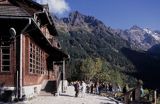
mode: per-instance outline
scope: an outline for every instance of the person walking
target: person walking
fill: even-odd
[[[109,86],[109,92],[112,93],[113,89],[112,83],[110,83]]]
[[[82,82],[82,97],[85,97],[86,89],[86,84],[83,80]]]
[[[78,81],[77,80],[74,86],[75,90],[75,97],[78,97],[79,94],[79,90],[80,86]]]
[[[96,94],[99,94],[99,88],[100,86],[98,81],[95,85],[96,90]]]
[[[93,94],[94,85],[92,83],[91,86],[90,91],[91,89],[90,93]]]

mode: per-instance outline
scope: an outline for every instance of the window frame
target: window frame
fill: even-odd
[[[3,46],[2,43],[0,47],[1,54],[0,59],[1,57],[1,65],[0,70],[2,73],[5,72],[11,72],[11,47],[9,43],[8,42],[9,45],[8,46],[6,45]],[[3,54],[3,49],[5,48],[9,49],[9,53],[7,54]],[[5,55],[9,56],[9,59],[3,59],[3,55]],[[5,61],[9,62],[9,65],[3,65],[3,61]],[[8,70],[3,70],[3,66],[4,68],[6,66],[10,69]]]
[[[30,74],[43,75],[44,75],[44,72],[46,69],[47,68],[45,62],[46,64],[45,56],[45,52],[43,52],[43,50],[34,43],[31,41],[29,43],[29,70],[28,70]],[[31,61],[32,59],[32,63]]]

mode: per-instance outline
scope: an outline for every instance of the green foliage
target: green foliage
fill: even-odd
[[[81,64],[80,67],[81,79],[89,80],[93,80],[102,82],[106,82],[119,83],[121,86],[124,82],[123,77],[125,76],[117,70],[114,70],[112,66],[110,65],[108,64],[110,63],[104,62],[106,61],[99,58],[97,58],[93,59],[89,57],[89,58],[84,59]]]
[[[124,81],[123,83],[123,74],[122,76],[120,72],[116,70],[112,70],[110,74],[111,78],[111,80],[113,83],[117,83],[121,85],[123,85]]]
[[[126,77],[124,73],[123,75],[122,71],[121,73],[119,68],[118,70],[118,68],[111,65],[107,62],[104,62],[102,66],[102,69],[99,74],[98,72],[95,77],[96,77],[100,80],[98,81],[105,82],[109,82],[117,84],[117,83],[121,85],[123,85],[125,81],[126,82],[128,81],[124,78]]]
[[[102,70],[96,74],[93,79],[98,81],[101,82],[110,82],[111,80],[110,75],[105,71]]]
[[[123,71],[132,72],[134,68],[133,64],[121,53],[121,48],[124,47],[129,47],[128,43],[124,40],[121,39],[117,36],[107,32],[103,33],[94,33],[90,32],[90,33],[84,30],[78,30],[76,31],[70,31],[66,33],[59,31],[59,40],[61,40],[62,48],[67,52],[68,52],[71,58],[70,60],[70,64],[68,70],[71,70],[67,72],[71,72],[69,77],[73,80],[82,79],[90,80],[88,79],[90,79],[110,82],[119,83],[123,84],[125,82],[129,82],[131,78],[126,75]],[[133,79],[132,82],[130,83],[133,83]]]
[[[95,61],[95,65],[94,65],[96,72],[95,70],[96,73],[101,71],[102,69],[102,60],[100,58],[96,58]]]
[[[82,78],[83,79],[87,80],[91,80],[96,74],[98,72],[102,69],[102,63],[101,59],[97,58],[93,60],[93,59],[89,57],[90,58],[86,58],[86,59],[82,61],[82,63],[80,67]]]

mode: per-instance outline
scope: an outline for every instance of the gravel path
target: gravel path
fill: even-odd
[[[86,94],[86,96],[82,98],[83,97],[75,97],[74,94],[75,94],[73,86],[69,86],[67,89],[67,92],[65,94],[61,94],[58,96],[45,96],[43,95],[42,97],[42,95],[35,98],[27,102],[27,104],[121,104],[123,103],[119,103],[115,101],[113,100],[115,99],[100,96],[96,95]]]

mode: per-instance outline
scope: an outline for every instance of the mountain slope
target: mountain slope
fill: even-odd
[[[143,68],[143,62],[141,63],[141,67],[137,67],[137,65],[136,61],[133,62],[132,58],[128,57],[130,53],[134,58],[134,54],[137,59],[138,58],[136,53],[132,54],[132,51],[123,52],[125,51],[122,49],[137,50],[145,51],[148,50],[153,46],[159,43],[159,36],[160,36],[158,32],[151,31],[147,29],[143,29],[138,27],[139,26],[133,26],[131,29],[127,30],[116,30],[111,28],[104,25],[103,22],[91,16],[87,16],[82,14],[77,11],[76,11],[72,13],[70,13],[69,17],[58,19],[60,18],[54,17],[54,19],[55,25],[59,33],[59,37],[61,41],[62,47],[70,54],[71,58],[71,62],[70,71],[71,73],[76,72],[76,64],[77,60],[82,60],[88,57],[99,57],[102,59],[106,60],[112,67],[112,69],[116,69],[123,73],[129,73],[125,75],[129,75],[131,77],[135,77],[140,78],[137,76],[133,76],[133,72],[139,73],[139,70],[143,69],[143,71],[146,67]],[[151,57],[153,57],[149,55],[145,55],[145,59],[142,54],[140,54],[140,56],[142,55],[141,60],[142,61],[146,61],[144,60],[149,59],[151,59],[146,57]],[[129,78],[125,78],[125,80],[131,81],[131,84],[133,81]],[[152,58],[151,58],[152,60],[147,61],[147,63],[156,59]],[[150,66],[154,65],[156,65],[151,62]],[[147,69],[149,73],[151,69]],[[154,67],[149,67],[152,68],[156,68]]]
[[[105,26],[102,22],[98,20],[93,17],[83,15],[76,11],[76,12],[71,13],[68,18],[63,18],[58,20],[57,18],[55,19],[56,25],[57,28],[61,35],[65,36],[65,38],[69,38],[65,41],[67,41],[68,45],[70,45],[67,51],[70,53],[71,57],[75,58],[74,54],[79,54],[79,58],[80,57],[84,58],[88,56],[101,57],[106,59],[114,64],[118,64],[115,59],[124,60],[126,60],[125,57],[118,57],[123,55],[122,54],[119,50],[123,47],[130,48],[130,46],[128,42],[117,35],[113,34],[110,29],[110,28]],[[83,55],[78,52],[72,53],[70,51],[74,50],[79,49],[77,50],[81,52],[82,51]]]

